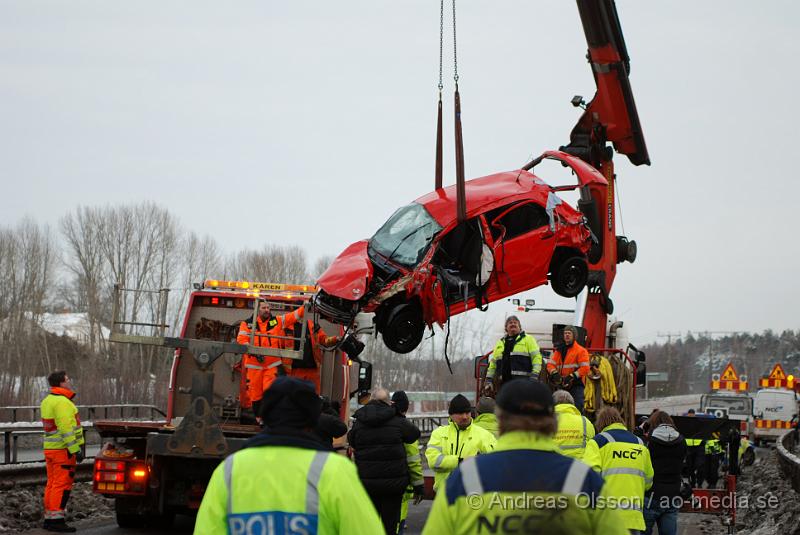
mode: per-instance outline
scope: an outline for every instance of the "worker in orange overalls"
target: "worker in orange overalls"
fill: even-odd
[[[43,400],[40,407],[44,433],[43,447],[46,464],[47,482],[44,493],[44,529],[56,532],[75,532],[76,528],[66,525],[65,509],[74,481],[76,464],[84,459],[84,436],[77,408],[72,401],[76,394],[71,389],[70,380],[65,371],[56,371],[47,376],[51,391]]]
[[[283,359],[275,357],[245,354],[242,360],[248,396],[255,415],[259,418],[260,403],[264,393],[273,383],[279,372],[278,368],[283,364],[285,371],[289,371],[291,367],[291,359]],[[261,301],[259,305],[255,334],[254,345],[261,347],[283,348],[287,345],[283,339],[275,336],[283,336],[286,329],[291,327],[304,316],[305,307],[300,307],[294,311],[280,316],[272,316],[269,302]],[[250,344],[250,338],[252,330],[252,319],[241,321],[237,342],[241,344]]]
[[[338,343],[340,339],[338,336],[328,336],[319,324],[315,323],[309,319],[307,324],[308,334],[308,338],[303,349],[303,359],[293,363],[291,374],[294,377],[312,382],[315,386],[316,393],[320,394],[320,374],[322,365],[324,346],[330,347]],[[298,337],[300,334],[299,323],[292,332],[287,331],[287,336],[293,336]]]
[[[563,332],[564,345],[556,350],[547,364],[547,368],[552,383],[569,392],[575,401],[575,405],[582,413],[584,405],[584,386],[585,378],[590,370],[590,361],[588,351],[576,341],[577,329],[573,326],[565,326]]]

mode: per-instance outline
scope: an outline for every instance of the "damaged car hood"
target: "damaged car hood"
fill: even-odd
[[[365,294],[368,285],[373,273],[373,268],[367,254],[368,240],[363,240],[352,244],[343,251],[320,277],[316,284],[330,295],[344,299],[354,301],[361,299]]]

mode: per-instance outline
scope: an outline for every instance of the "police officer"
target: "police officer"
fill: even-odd
[[[555,411],[558,421],[558,429],[553,440],[559,447],[562,454],[579,460],[583,458],[586,446],[589,440],[595,436],[595,429],[592,423],[578,410],[570,393],[564,390],[557,390],[553,395],[555,406]]]
[[[261,406],[265,430],[251,439],[243,449],[226,458],[215,470],[210,480],[197,516],[194,533],[198,535],[222,534],[241,535],[268,533],[376,534],[383,530],[381,522],[357,475],[355,467],[346,457],[335,454],[317,440],[311,432],[320,414],[322,403],[310,382],[284,376],[278,378],[264,395]]]
[[[487,370],[484,390],[486,394],[491,394],[500,385],[495,385],[497,370],[500,369],[500,381],[505,382],[515,379],[525,378],[538,380],[542,365],[542,358],[539,347],[534,337],[522,331],[520,322],[517,316],[511,315],[506,318],[505,327],[506,336],[498,341],[492,354],[489,359],[489,365]]]
[[[626,429],[624,422],[618,410],[610,406],[606,406],[598,412],[595,423],[601,432],[588,442],[583,461],[601,474],[607,485],[609,494],[615,498],[615,507],[620,513],[623,525],[633,533],[637,533],[646,529],[643,514],[645,490],[652,486],[654,473],[649,451],[641,439]]]
[[[55,371],[48,376],[50,391],[41,403],[40,408],[44,434],[43,446],[46,465],[47,481],[44,493],[44,529],[57,532],[75,532],[76,528],[66,525],[65,508],[73,485],[76,465],[84,459],[84,436],[77,408],[72,400],[76,394],[72,389],[71,382],[65,371]]]
[[[434,471],[434,489],[438,490],[453,470],[465,459],[481,453],[487,453],[493,451],[496,441],[495,437],[489,432],[473,423],[470,401],[464,396],[458,393],[451,401],[448,410],[450,416],[448,424],[435,429],[431,434],[425,452],[426,459],[429,467]]]
[[[501,389],[497,398],[497,405],[500,437],[495,452],[465,459],[437,492],[423,535],[495,533],[543,533],[561,535],[581,535],[586,534],[623,535],[627,534],[615,509],[601,506],[606,497],[603,479],[583,463],[560,454],[552,438],[557,426],[552,396],[548,387],[536,381],[512,381]]]

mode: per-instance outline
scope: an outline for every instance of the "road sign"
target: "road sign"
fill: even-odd
[[[793,389],[795,385],[795,379],[793,375],[787,375],[779,362],[773,368],[768,377],[760,379],[760,386],[766,388],[770,387],[781,388],[786,388]]]
[[[647,372],[646,374],[648,382],[667,382],[669,379],[668,372]]]
[[[728,363],[721,375],[715,373],[712,377],[711,386],[711,390],[721,390],[744,391],[748,390],[748,384],[744,375],[741,380],[732,363]]]

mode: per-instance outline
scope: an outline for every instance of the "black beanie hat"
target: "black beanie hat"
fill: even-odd
[[[550,389],[539,381],[519,380],[513,380],[503,385],[500,389],[496,399],[497,406],[505,412],[509,414],[543,416],[554,414],[554,403]]]
[[[300,429],[313,427],[317,424],[322,407],[322,400],[316,393],[313,383],[288,376],[279,376],[263,396],[261,406],[261,416],[266,427],[271,429],[282,428],[293,428]]]
[[[449,406],[448,410],[448,414],[453,414],[469,412],[471,411],[471,405],[469,401],[466,397],[461,394],[458,394],[451,400]]]
[[[407,395],[405,391],[400,390],[393,393],[391,400],[395,407],[398,412],[403,413],[407,412],[409,407],[409,400]]]

